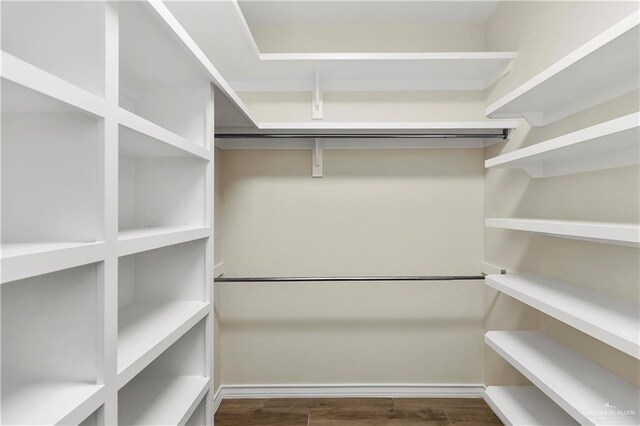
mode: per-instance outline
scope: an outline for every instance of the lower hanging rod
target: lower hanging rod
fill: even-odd
[[[225,283],[230,282],[324,282],[355,282],[378,281],[441,281],[484,280],[484,275],[456,275],[454,276],[347,276],[325,277],[226,277],[222,276],[214,279],[215,282]]]
[[[318,134],[304,133],[257,133],[253,134],[249,133],[227,133],[215,134],[215,138],[226,139],[242,138],[244,139],[249,138],[253,139],[258,138],[320,138],[343,139],[388,139],[386,138],[397,139],[501,139],[505,140],[509,137],[506,129],[503,133],[491,134],[472,134],[466,133],[458,134],[454,133],[436,134],[404,134],[400,133],[392,134],[365,134],[333,133]]]

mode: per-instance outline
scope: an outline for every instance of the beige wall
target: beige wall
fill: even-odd
[[[542,179],[531,179],[521,170],[486,170],[485,175],[485,217],[531,217],[639,223],[640,217],[640,173],[637,166]],[[587,41],[638,7],[636,2],[542,2],[536,5],[529,2],[505,2],[486,24],[486,46],[488,50],[518,49],[519,57],[512,73],[496,85],[487,96],[490,102],[503,95],[551,64],[569,51]],[[541,273],[601,292],[606,296],[640,303],[640,261],[637,249],[533,236],[526,233],[486,228],[485,233],[485,260],[489,263],[512,271]],[[578,352],[633,383],[640,384],[640,364],[637,360],[547,316],[490,289],[485,289],[486,329],[533,329],[542,330]],[[508,142],[485,150],[488,158],[639,110],[639,93],[636,92],[541,128],[532,128],[523,120]],[[527,382],[516,371],[487,347],[485,357],[485,384],[514,384]]]
[[[286,150],[222,150],[222,186],[223,248],[226,276],[444,275],[455,274],[477,275],[481,271],[482,223],[483,149],[383,150],[324,151],[324,178],[312,179],[310,151]],[[481,383],[482,374],[482,283],[478,281],[450,282],[430,282],[251,284],[217,284],[222,350],[222,380],[223,384],[386,383]]]

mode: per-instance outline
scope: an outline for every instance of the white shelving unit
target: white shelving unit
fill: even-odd
[[[534,331],[490,331],[485,334],[485,342],[533,383],[552,400],[581,424],[600,424],[635,425],[640,424],[640,389],[625,381],[596,364],[579,355],[542,333]]]
[[[640,113],[633,113],[543,142],[486,160],[485,168],[521,168],[532,177],[537,178],[555,176],[640,164],[640,141],[639,137],[640,119]]]
[[[633,303],[617,301],[599,293],[558,280],[540,275],[509,275],[488,275],[485,280],[486,284],[557,319],[566,323],[630,355],[640,359],[640,311]]]
[[[640,83],[637,77],[640,71],[640,12],[635,12],[578,48],[486,108],[486,115],[492,118],[506,118],[523,117],[534,126],[543,126],[638,89]]]
[[[505,425],[513,426],[528,425],[550,425],[559,426],[578,425],[578,423],[543,393],[534,386],[489,386],[485,391],[484,399],[491,408]]]
[[[162,4],[147,2],[2,2],[2,219],[1,252],[1,413],[0,424],[59,424],[105,425],[128,421],[211,424],[212,333],[212,270],[211,185],[213,150],[213,81],[226,93],[229,88],[208,61],[204,63],[193,43]],[[162,378],[161,384],[149,382],[150,375]]]
[[[536,219],[514,218],[487,218],[485,221],[485,226],[496,228],[524,231],[546,236],[588,241],[608,244],[635,247],[640,247],[640,226],[635,224],[576,221]]]

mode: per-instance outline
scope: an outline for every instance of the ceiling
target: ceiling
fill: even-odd
[[[375,1],[351,0],[280,0],[276,1],[268,0],[239,0],[240,7],[249,25],[325,24],[411,24],[434,23],[483,23],[494,13],[499,1],[427,1],[379,0]]]

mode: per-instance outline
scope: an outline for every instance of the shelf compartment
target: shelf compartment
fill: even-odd
[[[605,295],[551,278],[539,275],[509,275],[488,275],[485,280],[486,284],[567,324],[632,356],[640,359],[640,310],[632,304],[613,300]]]
[[[1,3],[1,41],[2,50],[94,95],[102,96],[104,92],[105,50],[105,2],[54,2],[42,1],[30,2],[10,1]]]
[[[484,225],[489,227],[531,232],[532,233],[546,236],[618,245],[634,247],[640,247],[640,226],[635,224],[576,221],[556,220],[513,218],[487,218]]]
[[[123,256],[154,249],[210,237],[211,227],[204,227],[177,226],[173,227],[164,227],[144,228],[122,231],[119,233],[118,242],[118,255]]]
[[[53,424],[67,419],[81,421],[101,404],[100,387],[97,383],[98,310],[97,305],[97,264],[92,264],[16,281],[0,286],[1,312],[1,338],[2,374],[1,391],[3,424]]]
[[[485,342],[494,350],[532,382],[551,399],[581,424],[611,424],[634,425],[640,424],[640,389],[623,380],[591,361],[574,352],[542,333],[534,331],[490,331],[485,334]]]
[[[63,382],[46,382],[35,384],[28,384],[2,395],[2,424],[11,425],[75,424],[79,424],[100,406],[104,401],[103,385]]]
[[[104,260],[105,254],[105,243],[10,243],[1,245],[0,251],[2,270],[0,282],[4,283],[88,264]]]
[[[631,92],[640,86],[637,76],[640,72],[640,12],[635,12],[569,54],[491,105],[486,110],[486,115],[492,118],[504,118],[523,117],[534,126],[543,126]]]
[[[201,321],[119,391],[119,424],[134,425],[172,425],[185,424],[194,412],[210,388],[210,380],[205,375],[205,323]]]
[[[206,277],[205,240],[199,240],[139,253],[119,258],[118,268],[119,322],[118,351],[118,370],[120,387],[126,383],[192,327],[209,313],[211,305],[205,301]]]
[[[531,386],[489,386],[485,391],[485,400],[490,407],[505,425],[552,425],[556,426],[575,425],[579,424],[556,404],[543,393],[535,387]]]
[[[100,150],[103,138],[102,120],[56,100],[11,82],[2,80],[2,243],[49,243],[62,242],[87,243],[96,241],[100,224],[98,214],[101,195],[100,186]]]
[[[120,87],[119,106],[160,126],[206,149],[209,132],[209,117],[213,112],[210,104],[211,98],[210,80],[201,64],[195,59],[187,48],[158,17],[150,5],[137,2],[124,2],[119,5],[120,51]]]
[[[640,164],[640,142],[638,136],[640,124],[640,113],[633,113],[543,142],[486,160],[485,168],[521,168],[531,176],[536,178],[562,175]]]
[[[184,227],[205,227],[206,173],[208,161],[122,126],[119,127],[119,230],[130,236],[135,235],[138,230],[143,234],[149,229]],[[152,230],[152,234],[159,233]]]

